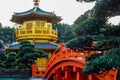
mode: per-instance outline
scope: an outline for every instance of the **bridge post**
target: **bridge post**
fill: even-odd
[[[76,80],[83,80],[83,75],[80,68],[76,67],[73,67],[75,68],[76,76]]]
[[[76,79],[76,80],[80,80],[80,72],[77,72]]]
[[[55,73],[56,73],[54,79],[55,80],[62,80],[62,75],[61,77],[62,70],[56,70]]]
[[[93,76],[92,75],[88,75],[88,80],[93,80]]]
[[[67,66],[64,67],[65,75],[65,80],[73,80],[71,78],[71,74],[72,70],[71,67]]]

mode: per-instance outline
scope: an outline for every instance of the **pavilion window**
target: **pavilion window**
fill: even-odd
[[[37,26],[40,26],[40,21],[37,21]]]
[[[34,23],[26,23],[26,26],[27,34],[32,34],[33,24]]]
[[[32,30],[33,26],[33,24],[31,23],[26,23],[26,29],[28,30]]]
[[[40,26],[44,27],[45,25],[45,23],[41,21],[40,24]]]

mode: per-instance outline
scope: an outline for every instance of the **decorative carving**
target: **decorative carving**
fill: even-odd
[[[33,0],[35,8],[36,7],[40,6],[39,5],[40,0]]]

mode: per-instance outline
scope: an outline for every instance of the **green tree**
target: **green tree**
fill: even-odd
[[[0,28],[0,33],[1,37],[0,35],[0,41],[1,39],[4,43],[5,44],[9,44],[13,42],[14,40],[15,42],[15,28],[11,28],[6,26],[2,28]]]
[[[119,12],[120,6],[119,8],[120,0],[76,0],[78,1],[91,2],[96,1],[95,5],[91,11],[90,9],[90,14],[89,16],[85,16],[88,18],[83,18],[83,15],[79,17],[80,18],[76,20],[73,26],[75,26],[74,32],[75,31],[77,35],[78,36],[74,39],[70,40],[67,44],[68,47],[75,48],[81,48],[81,44],[79,43],[82,43],[82,48],[85,49],[89,50],[100,51],[101,53],[102,54],[96,53],[86,58],[87,62],[87,63],[84,69],[84,73],[89,74],[94,73],[99,74],[103,74],[110,70],[116,69],[115,68],[120,66],[119,63],[120,65],[119,59],[120,61],[120,29],[120,25],[112,25],[107,23],[109,18],[118,15],[120,15],[120,10]],[[91,45],[93,42],[94,40],[96,43],[95,45]],[[117,80],[120,80],[119,76],[118,74]],[[118,71],[120,72],[120,67]]]
[[[57,24],[52,27],[55,29],[57,28],[58,30],[58,42],[57,40],[58,43],[62,41],[66,42],[73,38],[75,38],[76,35],[73,31],[71,26],[67,24]]]
[[[7,59],[6,58],[5,52],[1,51],[0,52],[0,68],[5,68],[5,63],[3,62]]]
[[[2,23],[0,23],[0,30],[2,27]]]
[[[16,68],[18,63],[17,64],[16,58],[17,60],[16,55],[17,57],[16,52],[10,52],[7,54],[6,61],[3,63],[5,64],[5,68]]]
[[[34,60],[35,62],[36,58],[41,58],[42,57],[47,58],[48,56],[44,51],[35,49],[34,46],[35,45],[32,45],[29,41],[25,40],[24,40],[20,42],[21,46],[17,57],[18,59],[18,67],[21,68],[31,68],[31,65],[35,63]]]

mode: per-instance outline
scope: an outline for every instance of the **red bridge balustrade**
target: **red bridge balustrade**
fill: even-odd
[[[37,60],[35,60],[35,64],[32,65],[32,76],[35,77],[44,77],[45,72],[46,68],[46,58],[37,58]]]
[[[45,78],[47,78],[49,80],[88,80],[88,78],[92,78],[90,74],[89,76],[83,74],[82,70],[84,67],[86,63],[85,61],[85,57],[89,54],[93,54],[95,52],[91,51],[86,51],[80,52],[76,52],[68,48],[66,48],[64,47],[64,43],[60,43],[60,47],[57,49],[56,50],[53,54],[51,58],[48,60],[46,68]]]

